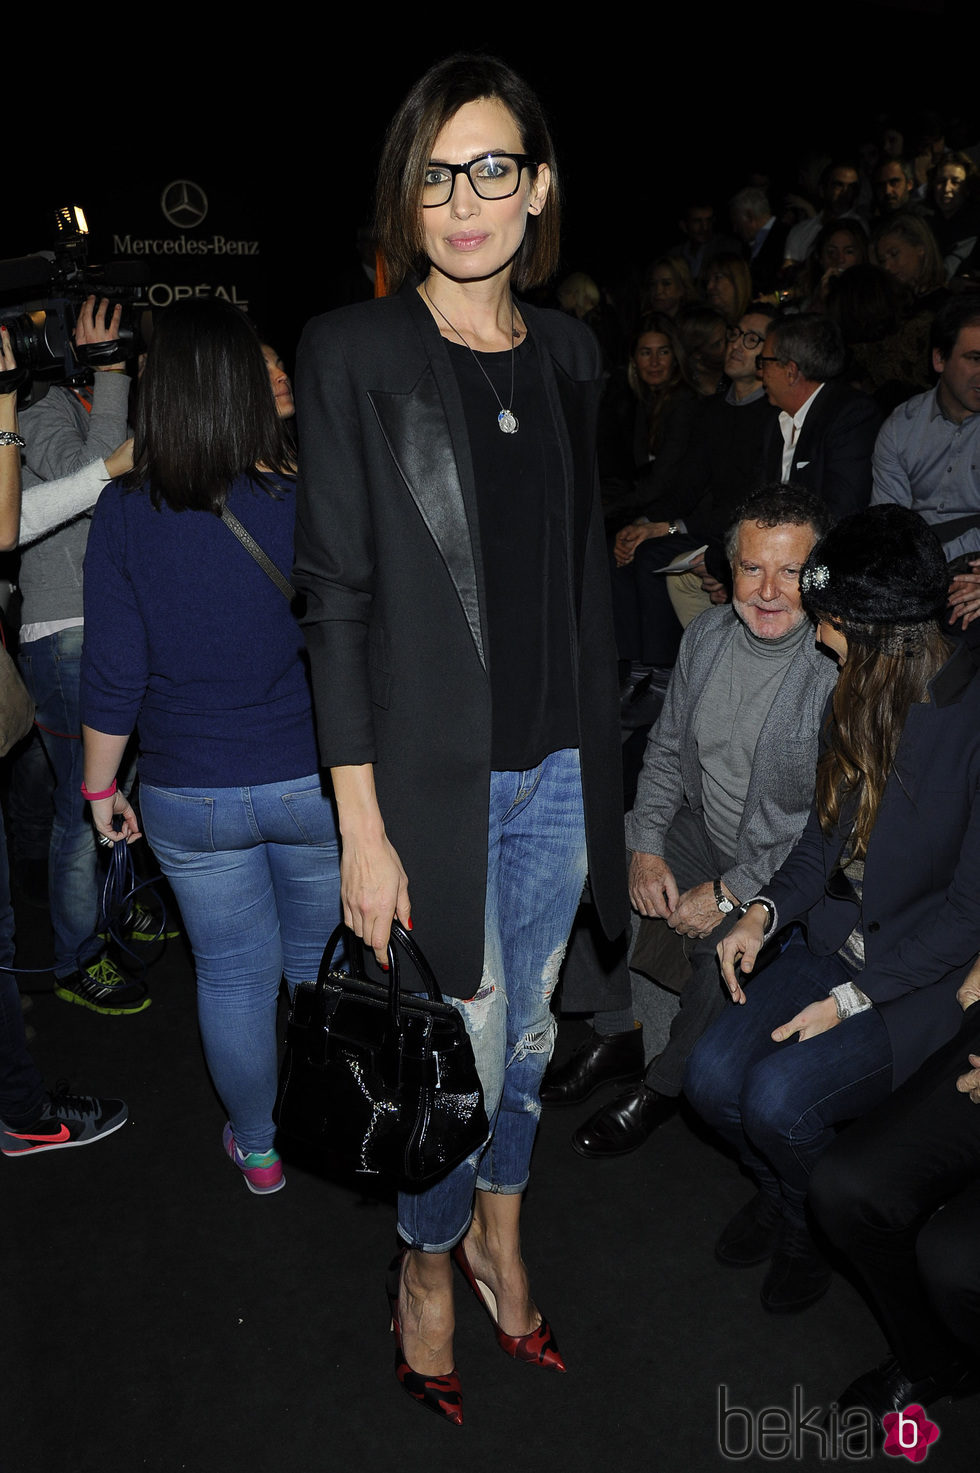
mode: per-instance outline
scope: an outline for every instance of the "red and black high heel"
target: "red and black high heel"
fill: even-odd
[[[398,1310],[398,1299],[403,1261],[406,1249],[392,1261],[387,1273],[386,1288],[391,1314],[391,1327],[395,1336],[395,1375],[408,1395],[444,1419],[458,1426],[462,1424],[462,1396],[460,1379],[455,1368],[446,1376],[426,1377],[409,1367],[403,1348]]]
[[[495,1297],[489,1287],[474,1276],[461,1240],[452,1251],[452,1255],[472,1290],[493,1322],[498,1343],[505,1352],[514,1359],[561,1372],[567,1369],[548,1321],[542,1314],[540,1325],[535,1330],[520,1336],[508,1335],[499,1324]]]

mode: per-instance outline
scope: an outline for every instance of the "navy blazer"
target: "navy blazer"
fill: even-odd
[[[872,458],[876,439],[883,417],[881,409],[872,397],[839,381],[825,383],[807,414],[795,446],[789,479],[815,492],[826,502],[835,521],[869,505],[872,487]],[[781,481],[784,443],[777,413],[765,428],[763,442],[763,480]]]
[[[445,992],[472,996],[482,977],[491,719],[486,653],[485,602],[475,482],[463,408],[445,342],[424,303],[412,289],[314,319],[304,332],[298,355],[297,399],[300,442],[295,583],[308,596],[303,628],[310,654],[321,761],[326,765],[373,763],[380,811],[407,873],[416,929]],[[565,532],[571,596],[569,609],[592,890],[603,925],[615,936],[627,922],[616,667],[595,469],[595,427],[602,375],[593,334],[569,317],[522,306],[562,455],[566,495]],[[519,433],[535,432],[524,420]]]
[[[900,1084],[926,1057],[956,1033],[962,1015],[954,993],[980,951],[980,677],[969,649],[961,645],[930,684],[930,700],[910,708],[868,847],[863,886],[863,912],[866,964],[856,983],[880,1010],[892,1043],[894,1086]],[[857,897],[838,864],[847,836],[846,823],[827,838],[822,834],[814,807],[800,840],[763,892],[777,904],[780,927],[797,919],[805,927],[809,949],[817,956],[829,955],[841,948],[860,916]]]

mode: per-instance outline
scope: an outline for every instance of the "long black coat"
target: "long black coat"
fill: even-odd
[[[297,378],[300,455],[295,583],[308,596],[304,627],[311,662],[321,759],[326,766],[373,763],[381,814],[408,876],[416,933],[447,993],[470,997],[479,985],[483,961],[491,720],[483,577],[474,475],[462,405],[445,343],[416,291],[332,312],[308,323],[299,350]],[[625,926],[626,912],[616,672],[603,541],[595,491],[595,426],[601,370],[597,347],[589,331],[565,316],[522,306],[561,447],[565,475],[570,607],[591,883],[600,918],[611,936]],[[523,421],[519,433],[534,433],[534,426]]]

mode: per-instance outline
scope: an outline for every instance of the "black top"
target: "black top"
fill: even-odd
[[[518,771],[533,768],[550,752],[578,745],[569,632],[569,589],[566,563],[565,496],[560,450],[533,343],[526,339],[513,352],[474,355],[468,347],[446,340],[463,404],[475,472],[486,602],[487,667],[490,680],[492,715],[491,768]],[[520,424],[516,434],[503,434],[498,424],[499,407],[481,365],[505,408],[511,407]],[[511,360],[513,355],[514,390],[511,402]]]

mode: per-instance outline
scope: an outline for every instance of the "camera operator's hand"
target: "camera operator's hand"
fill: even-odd
[[[110,301],[105,297],[98,302],[94,294],[85,299],[77,319],[74,336],[76,345],[80,347],[117,342],[123,305],[117,303],[110,313]],[[99,372],[125,372],[125,365],[121,361],[105,364],[91,364]]]
[[[16,430],[16,391],[27,376],[27,370],[18,368],[7,328],[3,326],[0,330],[0,398],[9,401],[6,406],[13,421],[8,424],[5,419],[0,428]]]

